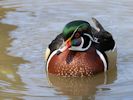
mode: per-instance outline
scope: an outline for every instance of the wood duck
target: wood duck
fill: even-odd
[[[99,22],[94,18],[92,18],[93,21],[97,28],[98,29],[93,28],[87,21],[79,20],[72,21],[65,25],[65,26],[61,34],[60,34],[49,44],[45,54],[46,61],[47,67],[47,72],[58,76],[62,76],[71,77],[69,76],[75,77],[90,76],[101,72],[105,72],[108,70],[112,56],[109,55],[113,55],[114,56],[113,59],[117,56],[115,55],[116,49],[116,45],[114,40],[111,34],[105,30]]]

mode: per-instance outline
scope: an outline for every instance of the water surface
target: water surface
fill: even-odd
[[[0,0],[0,99],[23,100],[57,100],[59,99],[66,100],[115,100],[121,99],[128,100],[133,100],[133,72],[132,74],[133,66],[132,68],[133,60],[133,47],[132,49],[133,41],[133,33],[132,35],[133,27],[132,25],[133,21],[133,0],[113,0],[109,1],[105,0],[73,0],[69,1],[59,0]],[[45,69],[44,52],[46,48],[49,43],[55,36],[61,32],[64,25],[70,21],[78,19],[89,21],[92,25],[91,17],[96,17],[103,25],[105,29],[111,32],[117,42],[118,54],[117,68],[110,71],[105,74],[100,74],[96,76],[89,78],[65,78],[57,77],[50,75],[46,75]]]

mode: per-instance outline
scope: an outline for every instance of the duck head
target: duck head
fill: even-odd
[[[67,24],[64,28],[62,33],[64,41],[63,43],[59,49],[57,53],[58,54],[59,54],[67,49],[74,51],[84,51],[88,50],[89,46],[90,48],[92,44],[92,42],[95,42],[93,38],[93,36],[91,32],[91,27],[89,23],[85,21],[77,20],[75,21],[73,21]]]

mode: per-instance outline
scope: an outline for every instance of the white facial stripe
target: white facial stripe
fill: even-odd
[[[80,27],[84,24],[82,24],[78,26],[74,31],[70,38],[72,39],[76,32],[79,28]]]
[[[107,70],[107,63],[105,58],[103,54],[98,50],[96,50],[97,53],[103,62],[104,66],[104,72],[108,71]]]
[[[82,24],[78,26],[77,27],[74,31],[70,38],[72,38],[75,34],[78,29],[85,24]],[[92,38],[92,37],[91,36],[91,38]]]
[[[79,25],[74,31],[71,37],[72,38],[81,25]]]

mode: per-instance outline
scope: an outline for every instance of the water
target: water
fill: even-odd
[[[60,99],[65,100],[113,100],[133,100],[133,72],[132,74],[133,66],[132,68],[133,60],[133,47],[132,49],[133,42],[132,35],[133,27],[132,25],[133,21],[133,0],[113,0],[109,1],[105,0],[73,0],[69,1],[61,0],[0,0],[0,100],[45,100],[56,100]],[[117,69],[112,70],[106,74],[102,74],[95,76],[91,78],[66,78],[56,77],[49,75],[47,77],[45,70],[44,52],[47,46],[52,39],[58,34],[62,31],[62,29],[67,22],[77,19],[81,19],[89,21],[92,25],[91,17],[96,17],[103,25],[105,29],[111,32],[115,39],[117,43],[118,50],[118,54]]]

